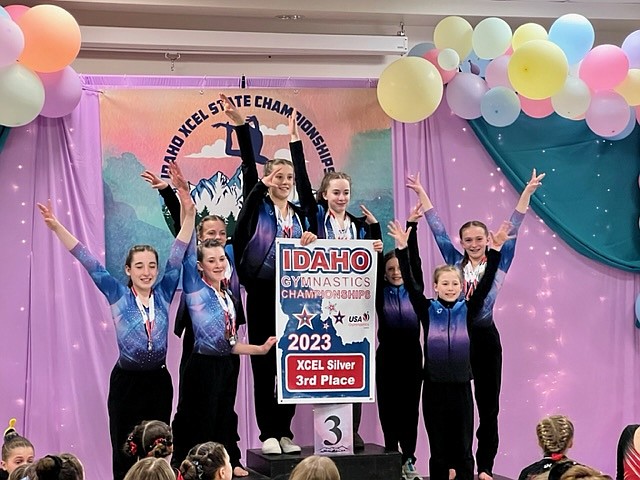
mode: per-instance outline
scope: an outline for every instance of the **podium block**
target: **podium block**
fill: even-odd
[[[328,455],[336,464],[342,478],[350,480],[401,480],[401,455],[397,452],[386,451],[382,446],[375,444],[366,444],[364,450],[359,450],[351,455]],[[260,449],[251,449],[246,452],[247,466],[251,469],[273,480],[287,480],[294,467],[305,458],[314,454],[313,446],[302,447],[302,452],[298,454],[264,455]]]

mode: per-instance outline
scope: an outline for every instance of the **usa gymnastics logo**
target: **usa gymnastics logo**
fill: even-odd
[[[348,323],[352,325],[363,326],[366,328],[369,324],[371,316],[369,312],[370,311],[367,311],[360,315],[349,315],[348,319]]]
[[[349,247],[325,249],[317,247],[312,251],[302,248],[290,248],[284,247],[281,251],[281,267],[283,271],[292,272],[314,273],[321,272],[325,274],[350,273],[362,274],[368,272],[372,265],[372,256],[369,250],[363,247],[347,248]]]

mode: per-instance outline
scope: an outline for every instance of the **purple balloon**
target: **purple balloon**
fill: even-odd
[[[8,66],[16,62],[23,50],[25,42],[23,33],[19,26],[10,18],[0,17],[0,68],[3,67]]]
[[[615,136],[604,137],[609,140],[616,141],[629,137],[635,128],[636,124],[635,112],[634,109],[630,106],[629,116],[629,120],[627,124],[623,130]]]
[[[82,87],[80,79],[78,75],[72,67],[68,66],[62,70],[50,73],[38,73],[39,76],[44,86],[45,94],[45,100],[44,105],[40,114],[45,117],[54,118],[65,116],[72,112],[79,103],[82,93]]]
[[[485,80],[478,76],[471,73],[460,72],[448,83],[446,91],[446,99],[449,106],[454,113],[458,116],[465,119],[472,119],[479,118],[482,113],[480,108],[482,99],[489,89]]]
[[[591,102],[585,118],[588,126],[595,133],[603,137],[611,137],[617,135],[623,131],[627,125],[629,120],[629,107],[624,98],[616,92],[606,90],[604,91],[595,92],[592,96]]]
[[[624,52],[627,56],[629,60],[629,68],[640,68],[640,30],[636,30],[627,36],[623,43],[621,47]]]

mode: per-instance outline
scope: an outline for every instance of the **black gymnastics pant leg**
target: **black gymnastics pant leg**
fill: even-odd
[[[209,441],[215,441],[223,444],[229,453],[231,464],[237,466],[240,460],[240,452],[236,442],[237,425],[232,414],[235,401],[235,387],[232,382],[234,365],[231,356],[218,356],[193,353],[188,361],[184,374],[183,393],[172,426],[174,438],[174,452],[171,464],[177,468],[195,445]]]
[[[376,359],[376,368],[377,400],[379,416],[385,442],[385,449],[397,451],[399,443],[403,464],[409,458],[416,462],[415,452],[419,419],[420,399],[422,383],[422,353],[420,345],[416,344],[412,347],[405,345],[395,348],[387,348],[383,344],[378,348]]]
[[[135,426],[144,420],[160,420],[169,424],[172,406],[173,388],[169,372],[164,366],[160,369],[149,371],[130,371],[124,370],[116,365],[111,373],[107,406],[108,410],[112,452],[113,474],[114,480],[122,480],[131,466],[135,463],[136,459],[125,454],[123,450],[125,441]]]
[[[254,385],[254,403],[257,423],[260,431],[260,440],[264,442],[268,438],[274,438],[279,439],[285,436],[292,438],[291,422],[295,413],[295,405],[287,404],[278,404],[276,392],[276,350],[274,346],[266,355],[251,355],[251,362]],[[269,337],[275,335],[275,284],[271,281],[254,281],[250,287],[247,286],[247,299],[246,303],[248,334],[250,343],[257,345],[263,344]]]
[[[502,349],[499,333],[494,323],[490,327],[482,328],[476,328],[471,331],[471,361],[474,379],[474,390],[479,419],[479,424],[476,434],[478,441],[476,458],[478,473],[485,472],[492,476],[495,458],[498,451],[499,441],[498,426],[499,400],[501,387],[502,367]]]
[[[472,454],[473,422],[473,401],[470,382],[460,383],[445,383],[435,382],[425,379],[423,387],[423,414],[428,435],[431,455],[429,460],[430,480],[448,480],[448,472],[450,467],[456,469],[456,480],[473,480],[473,472],[474,462]]]

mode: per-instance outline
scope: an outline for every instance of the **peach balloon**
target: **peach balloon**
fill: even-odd
[[[554,110],[552,103],[551,98],[548,98],[539,100],[535,100],[527,98],[519,94],[521,108],[524,113],[530,117],[535,118],[544,118],[552,114]]]
[[[22,64],[38,72],[53,72],[61,70],[72,62],[78,55],[81,44],[81,34],[78,24],[72,15],[62,8],[52,5],[38,5],[31,8],[22,15],[17,22],[25,35],[25,47],[18,61]]]

